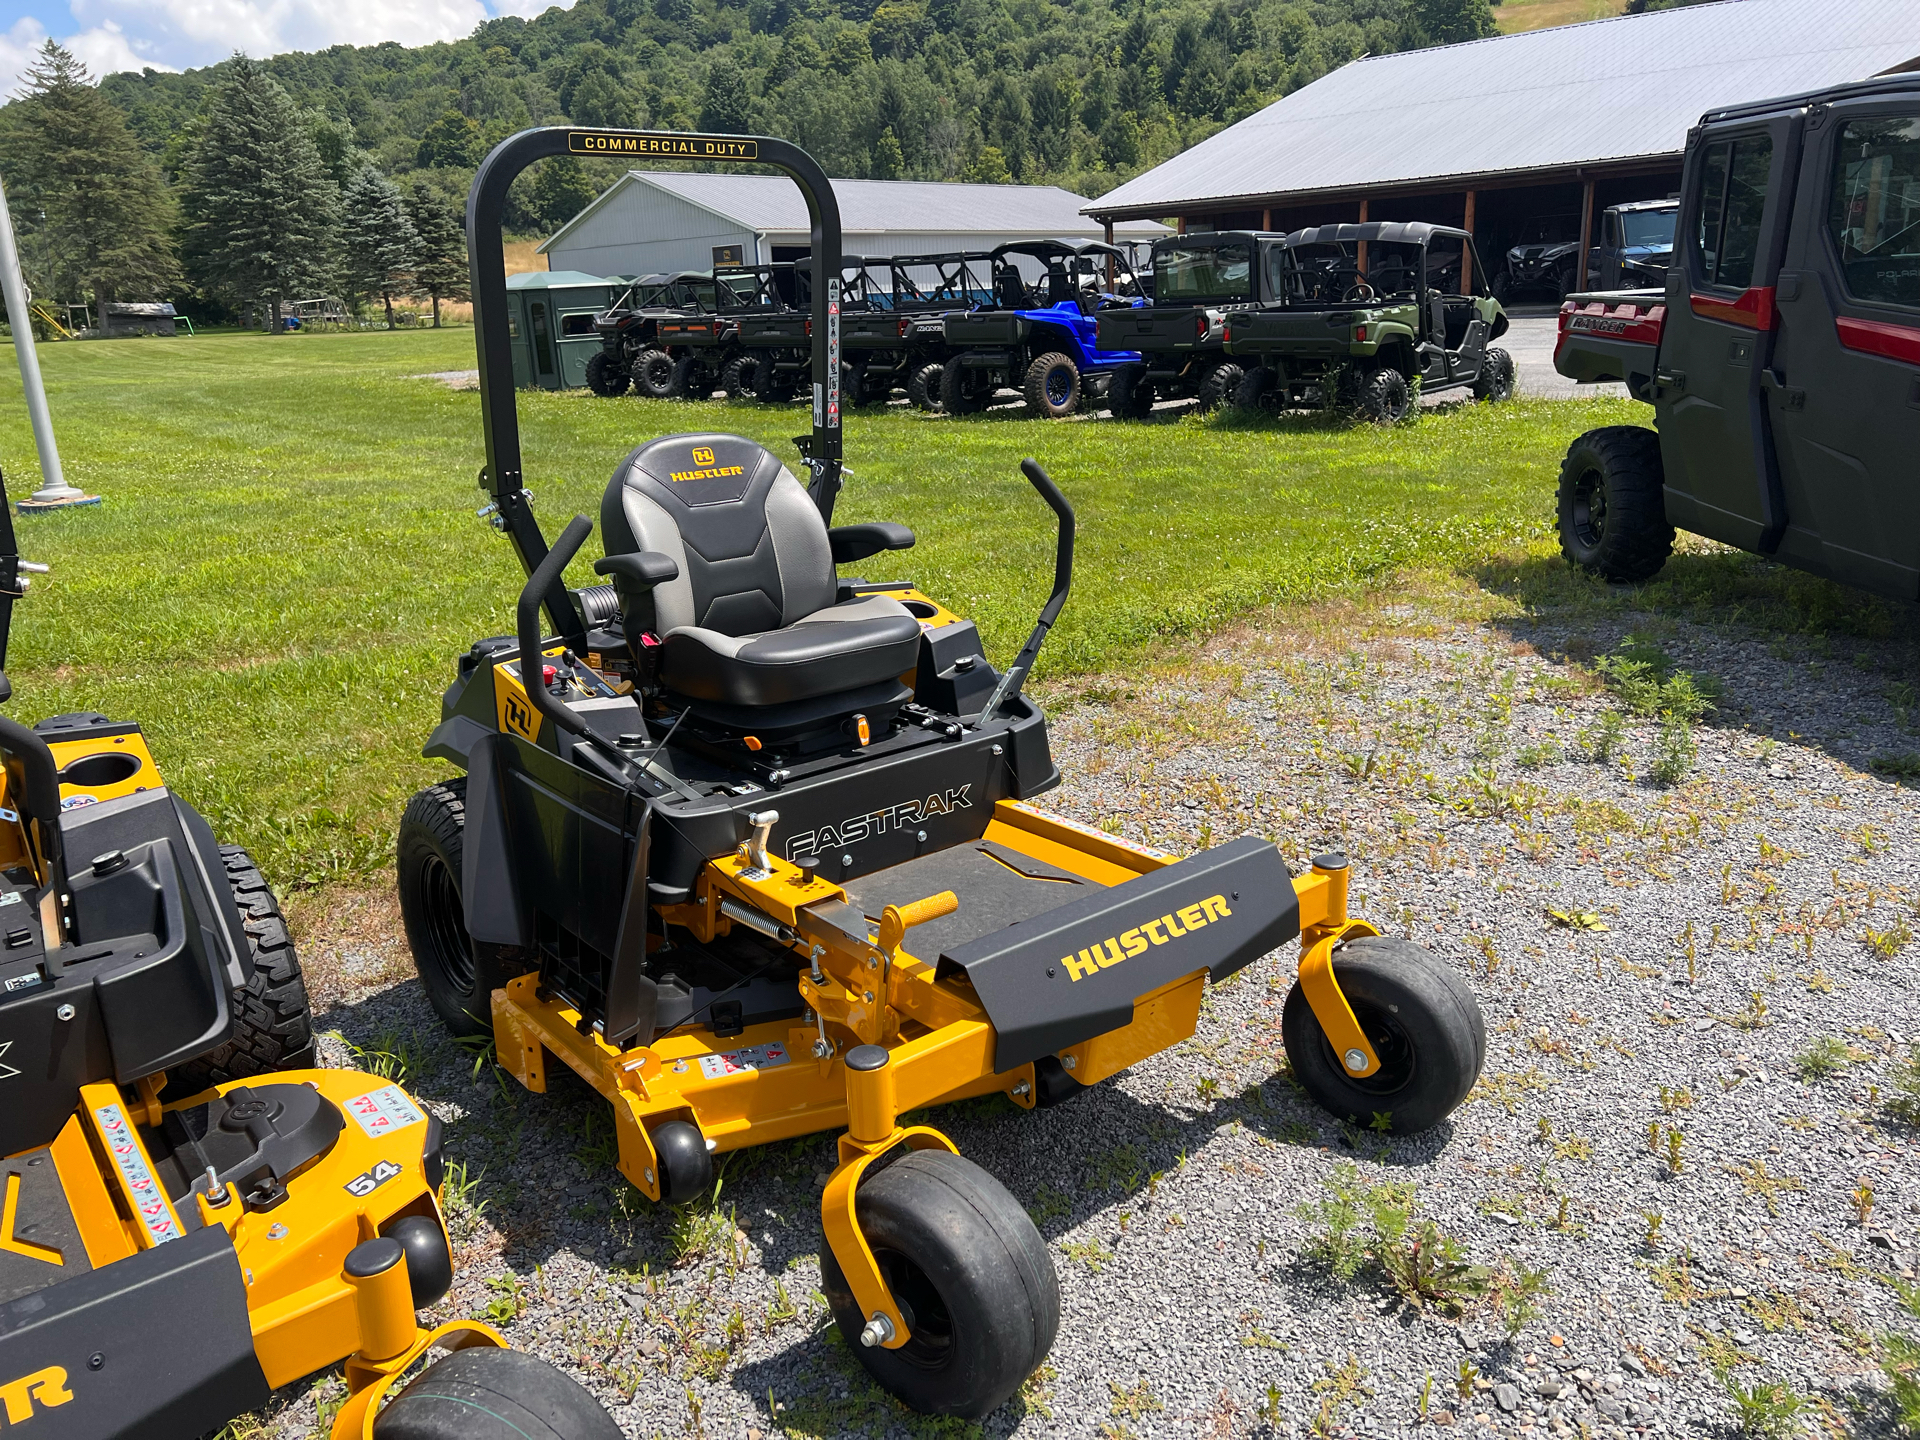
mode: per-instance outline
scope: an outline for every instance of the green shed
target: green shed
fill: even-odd
[[[555,389],[584,386],[586,361],[603,347],[593,324],[594,313],[606,309],[613,297],[613,281],[576,271],[536,271],[511,275],[507,280],[509,322],[515,387]]]

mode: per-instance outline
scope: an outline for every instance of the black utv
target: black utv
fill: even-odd
[[[1654,427],[1608,426],[1575,439],[1561,468],[1558,499],[1559,538],[1568,560],[1613,581],[1642,581],[1660,570],[1671,550],[1676,526],[1838,581],[1908,600],[1920,598],[1920,489],[1914,485],[1914,456],[1920,452],[1920,77],[1906,74],[1707,114],[1688,137],[1676,229],[1679,241],[1663,288],[1572,295],[1561,309],[1555,367],[1577,381],[1617,380],[1653,408]]]
[[[1503,268],[1491,277],[1491,294],[1504,304],[1526,299],[1558,301],[1577,285],[1580,221],[1579,215],[1549,215],[1528,220],[1519,239],[1507,252]]]
[[[778,404],[790,402],[812,383],[812,272],[810,260],[804,258],[725,273],[734,281],[721,291],[722,308],[737,307],[739,357],[729,365],[722,383],[731,397]],[[843,260],[839,310],[843,329],[849,317],[869,310],[867,260],[849,256]],[[850,393],[851,376],[842,364],[842,394]]]
[[[1642,287],[1663,287],[1671,259],[1679,204],[1677,198],[1625,203],[1608,208],[1601,216],[1599,243],[1589,252],[1588,287],[1597,290]]]
[[[609,399],[626,393],[630,385],[638,394],[663,399],[675,393],[675,354],[659,333],[660,320],[695,315],[711,315],[715,308],[714,281],[709,273],[687,271],[674,274],[653,274],[637,278],[593,321],[604,348],[586,362],[586,384],[596,394]]]
[[[1503,401],[1513,394],[1517,370],[1509,352],[1490,343],[1504,334],[1509,324],[1501,304],[1489,295],[1471,238],[1464,230],[1418,222],[1375,222],[1306,228],[1286,236],[1285,299],[1227,313],[1226,351],[1247,367],[1234,403],[1249,410],[1340,406],[1377,423],[1395,423],[1411,413],[1417,394],[1469,388],[1476,399]]]
[[[949,254],[896,256],[887,261],[867,261],[864,273],[866,307],[842,312],[841,343],[850,370],[845,392],[849,406],[885,402],[896,388],[904,388],[913,404],[928,411],[939,411],[941,375],[947,354],[943,318],[948,312],[968,310],[989,300],[987,251]]]
[[[1137,350],[1142,362],[1115,370],[1106,398],[1108,412],[1116,418],[1145,419],[1158,399],[1197,398],[1203,411],[1232,402],[1245,372],[1241,363],[1225,353],[1225,326],[1230,311],[1285,300],[1287,252],[1283,233],[1225,231],[1164,237],[1154,243],[1149,264],[1152,302],[1141,308],[1109,308],[1096,314],[1097,344],[1102,351]]]

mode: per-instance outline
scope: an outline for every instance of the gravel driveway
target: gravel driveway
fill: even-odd
[[[1049,1369],[983,1427],[988,1435],[1397,1435],[1430,1426],[1491,1435],[1732,1434],[1729,1386],[1783,1384],[1808,1404],[1793,1425],[1866,1435],[1893,1433],[1877,1336],[1918,1329],[1897,1289],[1916,1280],[1916,1134],[1887,1111],[1920,1016],[1911,934],[1920,921],[1920,791],[1913,642],[1713,624],[1524,574],[1520,580],[1284,615],[1213,642],[1183,664],[1051,691],[1064,813],[1178,850],[1253,830],[1273,837],[1294,866],[1331,844],[1352,853],[1357,912],[1431,947],[1471,977],[1490,1038],[1481,1087],[1448,1124],[1403,1140],[1335,1123],[1288,1081],[1278,1028],[1292,956],[1265,960],[1211,994],[1195,1038],[1056,1110],[1026,1114],[983,1101],[943,1112],[938,1123],[1029,1206],[1054,1251],[1065,1307]],[[515,1342],[581,1373],[634,1435],[964,1434],[909,1415],[869,1385],[814,1298],[827,1137],[740,1153],[725,1166],[717,1210],[676,1218],[647,1208],[613,1173],[605,1108],[577,1083],[526,1096],[444,1041],[413,981],[398,982],[391,922],[375,914],[308,944],[333,1006],[323,1022],[365,1050],[398,1056],[417,1090],[446,1120],[481,1213],[455,1206],[462,1273],[446,1312],[493,1310]],[[1696,728],[1630,713],[1594,667],[1638,629],[1638,651],[1718,682],[1720,707]],[[1415,1306],[1398,1294],[1379,1261],[1408,1250],[1339,1226],[1338,1187],[1358,1209],[1412,1210],[1407,1235],[1478,1267]],[[324,1379],[282,1412],[280,1430],[297,1435],[339,1385]]]

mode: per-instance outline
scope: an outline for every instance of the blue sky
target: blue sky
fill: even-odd
[[[557,0],[0,0],[0,96],[10,96],[32,54],[49,36],[75,52],[95,74],[145,67],[179,70],[211,63],[239,49],[257,57],[346,43],[369,44],[392,40],[409,46],[460,37],[489,16],[511,13],[538,14]]]

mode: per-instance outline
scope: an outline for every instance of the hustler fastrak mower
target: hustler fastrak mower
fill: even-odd
[[[372,1074],[316,1068],[304,981],[272,893],[244,851],[218,844],[206,821],[166,786],[139,726],[78,712],[27,725],[0,716],[0,1290],[0,1407],[6,1435],[35,1440],[193,1440],[267,1400],[271,1390],[343,1361],[349,1393],[332,1426],[333,1440],[617,1440],[618,1429],[590,1395],[544,1362],[507,1351],[495,1331],[467,1320],[422,1329],[414,1313],[446,1295],[453,1263],[436,1196],[442,1172],[440,1127],[406,1091]],[[0,667],[24,568],[0,486]],[[453,1354],[398,1389],[440,1347]]]
[[[613,1107],[621,1174],[653,1199],[684,1203],[711,1189],[715,1152],[838,1130],[838,1164],[823,1194],[823,1292],[854,1351],[881,1384],[921,1411],[982,1415],[1003,1401],[1045,1357],[1059,1322],[1058,1287],[1045,1245],[1021,1206],[936,1130],[900,1118],[930,1104],[998,1092],[1023,1109],[1058,1104],[1193,1034],[1204,989],[1297,936],[1303,952],[1283,1028],[1296,1076],[1337,1113],[1404,1133],[1435,1124],[1465,1096],[1481,1064],[1485,1030],[1467,987],[1423,952],[1348,917],[1346,861],[1330,854],[1295,881],[1272,843],[1249,836],[1179,860],[1034,809],[1030,799],[1058,782],[1043,716],[1021,687],[1069,592],[1075,520],[1065,497],[1034,461],[1022,469],[1060,522],[1055,587],[1026,646],[1003,673],[987,661],[975,626],[911,586],[840,579],[835,567],[910,547],[913,533],[897,523],[832,524],[842,474],[836,279],[813,296],[813,428],[802,447],[807,485],[760,444],[725,434],[672,435],[640,444],[617,463],[601,511],[604,585],[569,591],[561,576],[593,528],[578,515],[550,550],[528,504],[512,390],[499,227],[509,183],[533,159],[573,153],[685,158],[775,165],[806,194],[815,256],[838,257],[840,226],[830,182],[804,151],[774,139],[548,128],[507,139],[480,166],[468,206],[486,455],[483,483],[527,571],[514,636],[479,641],[463,658],[426,751],[466,772],[416,795],[399,830],[399,888],[408,934],[429,997],[455,1032],[494,1035],[500,1063],[537,1092],[557,1061],[575,1071]]]

